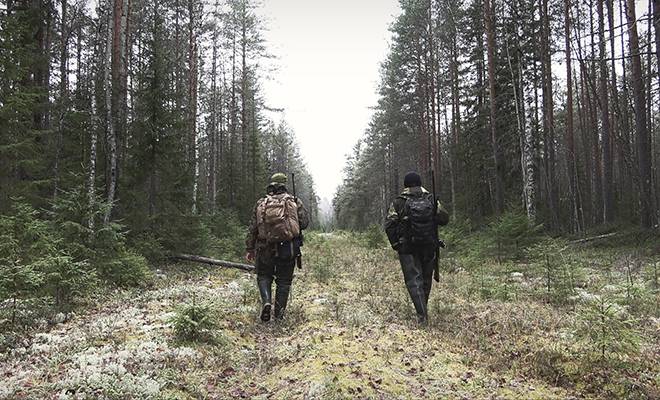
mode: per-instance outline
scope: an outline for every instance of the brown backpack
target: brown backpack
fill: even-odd
[[[300,235],[300,230],[298,218],[298,206],[294,197],[287,193],[273,195],[268,195],[261,203],[257,209],[258,233],[259,239],[264,240],[269,243],[277,243],[291,240]]]

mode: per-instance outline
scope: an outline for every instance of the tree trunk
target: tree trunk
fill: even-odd
[[[585,222],[584,227],[590,224],[596,211],[594,205],[595,201],[594,199],[595,195],[593,190],[594,180],[594,174],[593,172],[595,168],[593,160],[589,119],[590,117],[589,103],[587,98],[588,86],[585,68],[581,66],[580,71],[580,76],[578,113],[580,117],[580,129],[584,160],[584,172],[585,181],[582,200],[583,210]]]
[[[605,23],[604,4],[605,0],[597,0],[598,23],[599,45],[599,66],[600,72],[599,87],[601,119],[601,124],[603,175],[602,181],[603,195],[603,222],[608,223],[613,221],[614,215],[613,168],[611,146],[611,133],[608,88],[608,75],[606,57],[607,59],[605,32]]]
[[[484,13],[485,27],[487,39],[487,54],[489,89],[490,111],[490,135],[493,157],[495,177],[495,214],[502,214],[504,206],[503,182],[501,160],[496,126],[497,110],[495,87],[495,32],[494,7],[491,3],[491,0],[484,0]]]
[[[635,0],[626,0],[626,11],[629,33],[628,42],[630,54],[634,105],[636,138],[638,154],[638,166],[640,178],[640,198],[641,202],[640,221],[642,226],[648,228],[653,227],[656,222],[656,211],[652,187],[650,135],[647,127],[646,106],[646,97],[642,72],[635,4]]]
[[[660,0],[652,0],[653,4],[653,22],[655,33],[655,45],[656,61],[658,80],[660,85]]]
[[[191,195],[192,206],[191,210],[194,215],[197,211],[197,187],[199,164],[198,166],[197,145],[197,120],[198,70],[197,66],[198,58],[197,40],[196,23],[197,25],[194,0],[188,0],[189,23],[188,60],[188,122],[189,152],[189,164],[191,168],[192,188],[192,197]]]
[[[548,206],[552,220],[552,225],[555,229],[559,229],[558,204],[558,199],[555,168],[556,164],[554,137],[554,108],[552,78],[552,71],[550,42],[550,18],[548,8],[548,0],[541,0],[540,8],[541,26],[540,49],[542,84],[543,106],[543,123],[545,162],[545,171],[548,194]]]
[[[115,195],[117,172],[117,147],[115,127],[113,116],[112,97],[112,84],[111,80],[112,64],[113,36],[113,16],[112,7],[108,5],[106,44],[104,59],[105,60],[103,81],[104,86],[106,119],[105,117],[106,129],[106,138],[108,147],[109,167],[109,173],[107,187],[107,201],[109,205],[104,216],[104,223],[106,224],[110,221]]]
[[[452,218],[456,218],[457,213],[461,211],[461,207],[459,207],[457,193],[462,186],[460,182],[458,150],[462,126],[461,122],[460,97],[458,82],[459,82],[457,43],[456,35],[452,35],[450,46],[450,74],[451,100],[451,133],[448,131],[450,146],[451,159],[449,160],[451,171],[451,184]],[[477,72],[478,80],[482,78],[480,66],[477,66]],[[453,32],[456,33],[454,22],[452,21]],[[477,42],[477,46],[481,45]]]
[[[217,190],[216,186],[217,136],[218,127],[217,109],[218,105],[217,100],[217,64],[218,58],[217,27],[213,27],[213,32],[211,82],[211,99],[210,122],[211,126],[209,131],[210,141],[209,157],[207,199],[208,197],[208,209],[210,214],[214,214],[216,205],[216,196]],[[218,5],[216,1],[215,12],[217,15]]]
[[[430,130],[433,140],[432,152],[434,156],[432,164],[432,169],[435,175],[439,177],[439,158],[438,133],[436,121],[436,102],[435,104],[436,95],[435,72],[436,72],[435,57],[435,43],[433,33],[433,14],[432,1],[428,0],[428,42],[429,54],[428,58],[430,66],[427,70],[427,74],[430,85],[430,91],[429,95],[430,99],[430,110],[429,114],[430,124]]]
[[[60,159],[62,151],[64,131],[64,121],[68,106],[68,70],[67,66],[68,60],[68,45],[69,31],[67,27],[67,0],[61,0],[60,42],[60,83],[59,104],[60,108],[59,112],[57,136],[54,165],[53,169],[54,183],[53,198],[57,198],[57,193],[59,189],[60,171]]]
[[[247,44],[246,7],[245,2],[243,2],[241,12],[241,184],[247,184],[246,178],[248,169],[247,166],[247,137],[248,129],[247,106],[248,73],[247,68]]]
[[[566,69],[567,79],[566,126],[565,134],[567,171],[569,179],[569,193],[572,216],[572,221],[571,226],[573,232],[582,232],[582,227],[580,223],[579,208],[580,210],[577,192],[577,175],[575,151],[574,130],[573,98],[572,79],[572,61],[571,38],[571,17],[570,19],[571,0],[564,0],[565,36]]]
[[[237,118],[236,79],[236,57],[237,53],[236,48],[236,29],[234,25],[232,28],[232,64],[231,87],[230,112],[228,116],[230,125],[229,136],[229,155],[228,159],[229,173],[229,181],[227,185],[229,192],[229,204],[231,208],[236,204],[235,194],[236,186],[237,184],[235,174],[236,154],[236,138]],[[236,17],[234,10],[233,15],[234,22]]]

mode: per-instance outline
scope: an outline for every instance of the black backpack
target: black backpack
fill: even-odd
[[[411,197],[407,197],[403,208],[404,224],[404,236],[411,244],[431,244],[437,242],[437,225],[435,219],[435,214],[436,210],[432,194],[425,193],[420,196]]]

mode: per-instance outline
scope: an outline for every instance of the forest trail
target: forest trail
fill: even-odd
[[[443,286],[433,288],[431,327],[421,329],[416,326],[395,255],[387,248],[368,250],[340,235],[313,236],[305,248],[305,267],[297,272],[288,318],[284,322],[263,324],[257,321],[258,297],[252,275],[237,271],[176,266],[164,268],[155,287],[145,291],[120,291],[97,307],[75,316],[70,320],[35,334],[2,357],[0,398],[82,398],[227,399],[231,398],[294,399],[348,399],[359,398],[396,399],[571,398],[565,390],[509,371],[486,363],[477,348],[462,347],[451,329],[437,328],[443,324],[468,324],[463,321],[449,321],[440,316]],[[174,337],[170,320],[176,307],[193,302],[211,304],[219,322],[215,343],[180,343]],[[482,310],[469,318],[484,318]]]

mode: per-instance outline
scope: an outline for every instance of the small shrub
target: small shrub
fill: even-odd
[[[453,249],[460,249],[467,245],[468,239],[472,234],[472,224],[469,219],[461,218],[459,219],[453,220],[446,226],[441,228],[440,233],[440,237]]]
[[[208,228],[212,236],[210,247],[211,253],[215,256],[221,259],[240,259],[243,255],[245,248],[245,238],[246,228],[239,219],[236,213],[226,210],[216,212],[207,224]]]
[[[208,249],[212,241],[212,236],[211,231],[207,225],[206,217],[178,213],[178,210],[172,210],[172,213],[159,214],[148,231],[157,236],[162,247],[173,253],[204,254]]]
[[[372,249],[382,248],[386,246],[388,242],[386,236],[382,227],[374,224],[370,226],[362,235],[362,242],[367,248]]]
[[[150,262],[154,264],[162,262],[166,257],[166,251],[154,233],[143,232],[135,237],[130,237],[129,239],[131,246],[137,253],[142,255]]]
[[[71,191],[62,192],[52,204],[51,219],[56,230],[60,226],[61,243],[60,247],[63,253],[71,257],[76,262],[86,262],[95,269],[99,279],[120,286],[141,286],[149,281],[150,273],[146,259],[128,247],[126,228],[121,224],[116,222],[104,223],[100,220],[108,206],[102,198],[97,198],[90,207],[85,188],[81,186]]]
[[[101,278],[108,282],[121,287],[139,287],[151,283],[152,273],[148,266],[147,260],[142,256],[130,250],[122,249],[119,252],[98,266],[99,274]]]
[[[622,307],[602,296],[595,296],[593,300],[587,303],[578,315],[578,322],[576,333],[577,338],[588,351],[587,356],[589,361],[607,362],[616,359],[626,358],[637,354],[639,347],[639,335],[635,328],[637,321],[629,317]]]
[[[523,250],[533,244],[538,240],[538,233],[541,229],[543,225],[531,225],[526,215],[523,212],[517,211],[508,211],[499,216],[496,220],[489,225],[488,233],[490,234],[493,242],[492,254],[496,256],[499,261],[520,258],[523,254]]]
[[[209,304],[197,304],[193,298],[192,304],[184,306],[176,310],[175,314],[170,321],[173,325],[175,335],[179,340],[186,341],[191,341],[195,342],[202,341],[208,342],[213,341],[215,336],[213,331],[217,325],[216,321],[213,315],[212,309]]]
[[[309,266],[316,281],[323,284],[327,284],[335,278],[337,273],[336,268],[337,268],[335,260],[336,256],[327,242],[320,242],[314,252],[310,252],[310,257],[303,257],[304,267]]]
[[[74,299],[81,297],[88,293],[97,282],[96,275],[96,271],[85,261],[75,261],[72,257],[64,255],[60,255],[41,260],[38,264],[40,269],[44,271],[45,279],[45,288],[47,292],[55,301],[55,305],[61,310],[68,311]]]
[[[42,285],[44,278],[44,274],[40,265],[43,259],[49,258],[55,251],[55,241],[47,223],[38,218],[36,210],[19,199],[14,204],[10,215],[0,215],[0,301],[7,299],[11,301],[11,323],[15,324],[19,300],[36,296],[36,292]]]

